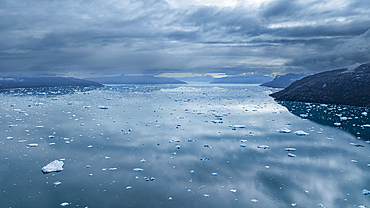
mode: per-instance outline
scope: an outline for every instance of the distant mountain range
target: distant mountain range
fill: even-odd
[[[370,63],[366,63],[354,68],[346,68],[328,71],[305,77],[292,83],[292,84],[283,90],[270,95],[277,100],[315,103],[348,105],[353,106],[366,107],[370,107]]]
[[[247,76],[240,76],[232,77],[216,78],[211,82],[209,83],[213,84],[215,83],[224,84],[259,84],[270,81],[274,78],[270,77],[261,75],[249,75]]]
[[[84,80],[87,80],[97,82],[103,84],[186,84],[188,83],[175,79],[171,78],[167,78],[148,76],[126,76],[120,75],[122,76],[104,77],[87,78]]]
[[[0,89],[22,88],[26,88],[47,87],[53,87],[70,86],[74,86],[89,87],[93,86],[95,87],[99,87],[104,86],[101,84],[96,82],[85,80],[69,77],[28,77],[16,78],[2,77],[4,78],[0,78]]]
[[[275,77],[272,81],[266,82],[260,85],[261,86],[263,86],[275,88],[285,88],[287,87],[295,81],[304,77],[308,75],[304,74],[299,74],[289,73],[285,75],[279,75]]]

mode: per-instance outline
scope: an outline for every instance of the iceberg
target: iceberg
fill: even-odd
[[[366,189],[362,189],[364,190],[362,191],[363,195],[370,195],[370,191]]]
[[[44,173],[57,172],[64,170],[63,169],[64,162],[63,161],[55,160],[51,162],[42,168],[42,172]]]
[[[305,136],[309,134],[310,133],[307,133],[301,130],[294,132],[296,135],[301,136]]]
[[[276,130],[280,133],[290,133],[291,131],[291,130],[287,128],[284,128]]]

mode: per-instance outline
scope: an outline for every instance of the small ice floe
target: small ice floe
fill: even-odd
[[[280,133],[290,133],[291,131],[291,130],[287,128],[284,128],[276,130]]]
[[[361,114],[365,116],[369,115],[368,114],[367,112],[362,112]]]
[[[304,190],[305,193],[309,193],[309,191],[308,190]]]
[[[319,205],[317,206],[324,207],[324,205],[320,203],[321,204],[317,204]]]
[[[199,160],[204,161],[209,161],[209,158],[202,158]]]
[[[174,199],[170,196],[169,198],[168,196],[168,200],[172,201],[170,200]]]
[[[234,193],[238,190],[235,189],[230,189],[230,192]]]
[[[335,138],[330,138],[326,137],[327,140],[329,140],[333,141],[334,139]]]
[[[301,130],[297,131],[294,132],[294,133],[299,136],[305,136],[309,134],[310,133],[307,133]]]
[[[64,162],[63,161],[55,160],[51,162],[42,168],[42,172],[44,173],[57,172],[64,170],[63,169]]]
[[[132,186],[128,186],[127,185],[126,190],[131,189],[132,189]]]
[[[351,162],[356,163],[357,163],[357,160],[351,160]]]
[[[259,201],[256,199],[252,199],[251,202],[257,203]]]
[[[223,121],[221,120],[211,120],[211,122],[216,124],[219,123],[223,123]]]
[[[188,142],[193,143],[197,141],[193,139],[188,139]]]
[[[241,147],[245,148],[246,146],[246,144],[240,144],[240,148]]]
[[[139,161],[142,163],[146,162],[147,161],[143,158]]]
[[[265,166],[266,169],[270,169],[270,166]]]
[[[365,127],[370,128],[370,124],[364,124],[363,127]]]
[[[6,140],[13,140],[13,137],[7,137]]]
[[[134,168],[133,170],[137,172],[143,171],[145,169],[139,168]]]
[[[206,197],[209,197],[209,194],[205,194],[202,196]]]
[[[230,125],[230,127],[237,128],[246,128],[246,126],[244,125]]]
[[[370,195],[370,191],[366,189],[362,189],[364,190],[362,191],[363,195]]]
[[[291,206],[293,207],[297,207],[297,204],[296,203],[292,203]]]
[[[296,149],[294,148],[284,148],[285,151],[296,151]]]
[[[106,106],[98,106],[98,109],[108,109],[108,107]]]
[[[337,126],[341,126],[341,123],[337,122],[335,122],[334,125]]]
[[[109,171],[114,171],[118,169],[114,167],[113,167],[112,168],[108,168]]]
[[[214,173],[216,172],[212,173],[213,176],[217,176],[218,174],[219,173]]]
[[[57,181],[56,180],[53,184],[56,186],[61,184],[63,182]]]
[[[290,125],[292,124],[288,121],[284,124],[286,125]]]
[[[257,148],[264,149],[269,149],[270,146],[268,145],[260,145],[258,146],[257,147]]]
[[[59,205],[63,207],[70,205],[71,203],[68,202],[64,202]]]
[[[143,178],[147,181],[155,181],[155,178],[153,177],[145,177]]]
[[[291,153],[288,153],[288,156],[291,157],[296,157],[296,155]]]
[[[39,145],[36,143],[31,143],[26,146],[30,147],[37,147]]]

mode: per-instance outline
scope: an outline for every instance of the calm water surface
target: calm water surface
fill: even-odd
[[[110,86],[100,89],[53,88],[49,89],[4,91],[0,96],[0,195],[1,207],[58,207],[62,205],[69,207],[309,207],[370,207],[370,195],[363,195],[363,189],[370,190],[370,148],[368,109],[339,106],[332,106],[286,102],[278,103],[268,96],[273,90],[253,85],[226,85],[190,84],[186,85],[132,85]],[[54,160],[64,161],[63,171],[43,174],[41,168]],[[309,135],[299,136],[293,133],[301,129]],[[291,133],[279,133],[278,129],[288,128]],[[297,151],[286,151],[285,148],[295,148]],[[34,148],[28,144],[38,144]]]

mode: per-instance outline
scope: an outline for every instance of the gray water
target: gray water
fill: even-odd
[[[370,206],[370,195],[363,195],[363,189],[370,189],[370,171],[369,128],[368,109],[338,106],[284,102],[280,104],[268,96],[273,90],[255,85],[224,85],[190,84],[186,85],[134,85],[108,86],[100,89],[56,88],[11,90],[0,93],[0,197],[1,207],[58,207],[62,205],[69,207],[293,207],[353,207]],[[43,174],[41,168],[54,160],[64,161],[63,171]],[[293,133],[301,129],[309,135],[299,136]],[[279,133],[278,129],[288,128],[291,133]],[[297,151],[286,151],[285,148],[295,148]]]

